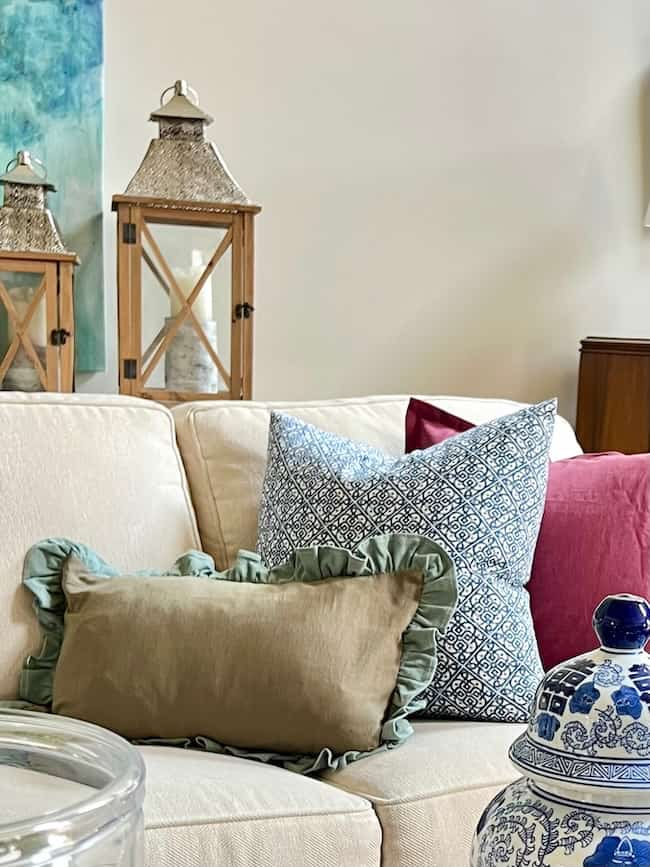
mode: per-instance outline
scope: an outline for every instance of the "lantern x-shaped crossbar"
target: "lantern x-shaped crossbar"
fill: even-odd
[[[125,196],[113,196],[113,206],[118,218],[118,320],[121,393],[174,404],[194,400],[228,400],[251,399],[252,390],[254,229],[253,220],[260,208],[255,205]],[[173,257],[161,244],[156,231],[157,225],[215,228],[222,230],[208,261],[191,287],[172,270]],[[219,305],[229,311],[228,321],[221,319],[220,334],[230,327],[230,340],[218,352],[213,336],[214,324],[206,324],[198,307],[213,272],[227,252],[229,259],[229,291],[228,304]],[[213,370],[213,384],[189,377],[186,388],[179,388],[169,370],[173,365],[175,349],[181,350],[180,342],[191,353],[195,353],[198,368]],[[153,282],[171,299],[174,315],[167,314],[152,332],[153,338],[143,338],[143,317],[149,309],[143,301]],[[165,364],[165,387],[149,385],[163,358],[170,359],[170,365]],[[153,278],[142,285],[145,273]]]
[[[47,374],[35,349],[28,331],[29,325],[34,316],[39,305],[44,298],[46,289],[45,275],[44,273],[26,312],[24,319],[19,318],[11,297],[3,282],[0,280],[0,299],[6,308],[9,318],[14,326],[15,335],[0,365],[0,383],[2,382],[17,353],[21,343],[37,371],[43,390],[48,390]]]
[[[185,321],[189,319],[203,345],[222,377],[228,389],[232,388],[230,376],[201,326],[200,322],[192,309],[192,305],[199,295],[205,283],[233,241],[232,227],[230,227],[218,245],[190,294],[185,297],[146,222],[142,221],[141,228],[142,237],[148,243],[153,258],[142,245],[143,258],[162,287],[168,295],[175,294],[181,304],[181,308],[171,324],[163,326],[157,334],[143,355],[142,362],[145,366],[142,373],[142,380],[144,384],[154,370],[176,334]]]

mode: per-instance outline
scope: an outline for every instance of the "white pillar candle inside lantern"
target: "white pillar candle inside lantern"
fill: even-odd
[[[35,347],[45,347],[47,340],[46,309],[45,298],[43,297],[36,308],[28,326],[27,331]],[[26,288],[14,288],[9,291],[18,319],[24,323],[33,298],[33,290]],[[9,343],[13,341],[16,333],[16,329],[13,320],[9,319]]]
[[[194,249],[191,254],[191,266],[186,269],[177,267],[173,269],[175,279],[184,297],[188,298],[205,270],[205,264],[201,250]],[[200,292],[191,307],[195,315],[201,323],[213,320],[212,282],[210,275],[206,280]],[[182,304],[176,293],[172,291],[170,295],[170,302],[171,316],[175,317],[181,310]]]

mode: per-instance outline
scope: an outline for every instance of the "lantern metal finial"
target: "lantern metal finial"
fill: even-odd
[[[152,112],[149,119],[159,124],[159,137],[152,140],[142,163],[126,189],[126,195],[131,197],[167,199],[171,201],[198,202],[211,205],[253,204],[228,170],[214,143],[205,140],[204,129],[214,119],[200,107],[198,95],[185,80],[180,79],[162,93],[160,107]],[[165,102],[165,97],[171,90],[174,94]]]
[[[47,180],[47,173],[43,164],[27,150],[19,150],[15,158],[8,163],[4,174],[0,176],[0,184],[4,186],[4,201],[0,211],[0,250],[18,252],[38,252],[70,255],[71,253],[64,244],[53,216],[47,205],[47,193],[55,191],[54,185]]]
[[[55,191],[54,185],[47,181],[47,172],[42,162],[35,157],[28,150],[20,149],[14,158],[7,163],[5,172],[0,178],[0,183],[7,185],[18,184],[42,187],[46,190]],[[39,174],[36,167],[40,168],[41,174]],[[5,196],[7,189],[5,185]]]
[[[155,109],[150,115],[150,120],[165,124],[170,121],[189,121],[200,122],[200,128],[213,122],[213,118],[200,108],[198,94],[185,80],[179,79],[173,85],[165,89],[161,95],[159,108]],[[165,97],[172,90],[174,95],[165,103]],[[161,138],[165,127],[161,126]]]

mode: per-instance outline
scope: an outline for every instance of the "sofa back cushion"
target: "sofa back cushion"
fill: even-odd
[[[21,586],[23,558],[33,543],[50,536],[65,536],[89,545],[122,569],[165,568],[184,550],[200,545],[183,466],[175,443],[173,421],[168,411],[156,403],[125,397],[45,394],[27,395],[0,392],[0,427],[2,442],[0,461],[0,633],[3,645],[0,655],[0,699],[16,698],[20,668],[26,655],[39,647],[39,629],[27,591]]]
[[[278,409],[332,433],[372,445],[392,455],[404,453],[405,420],[409,396],[389,396],[310,402],[199,402],[181,405],[173,410],[177,429],[177,437],[187,472],[198,519],[203,547],[215,560],[218,569],[225,569],[233,563],[239,549],[255,549],[257,542],[257,519],[266,464],[268,434],[271,410]],[[422,398],[478,424],[511,413],[525,405],[511,401],[439,396]],[[552,461],[582,453],[568,421],[558,416],[551,449]]]

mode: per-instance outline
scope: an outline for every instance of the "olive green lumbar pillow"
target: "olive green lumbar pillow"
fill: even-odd
[[[78,545],[60,563],[63,627],[59,654],[52,661],[52,711],[98,723],[136,741],[179,744],[270,761],[304,773],[339,767],[376,750],[400,745],[413,731],[406,717],[423,706],[419,698],[434,678],[436,659],[436,633],[445,629],[458,597],[452,563],[439,547],[423,537],[394,535],[372,538],[355,551],[324,547],[297,550],[288,563],[267,571],[257,556],[243,551],[233,569],[220,573],[211,570],[206,554],[189,553],[184,564],[193,574],[123,576],[98,572]],[[31,590],[40,585],[38,575],[25,579]],[[27,687],[20,697],[31,702],[36,698]],[[66,543],[56,542],[63,553]]]

